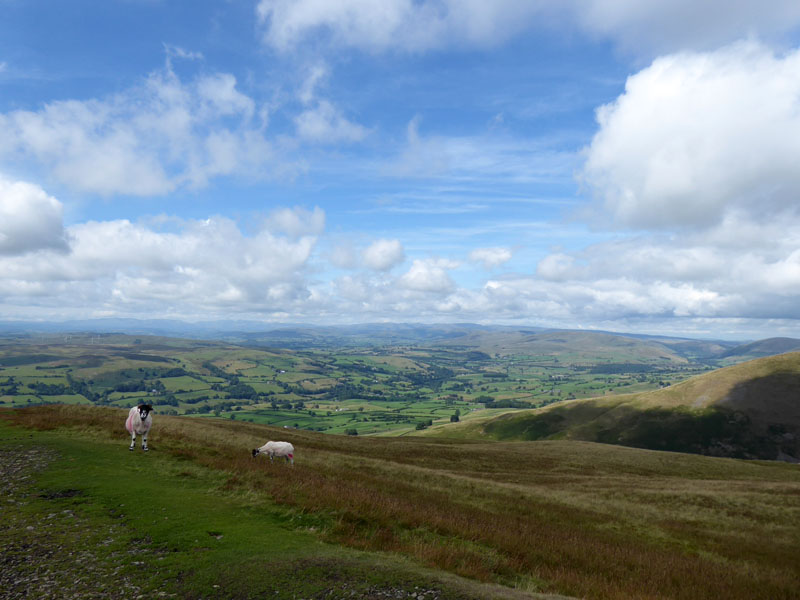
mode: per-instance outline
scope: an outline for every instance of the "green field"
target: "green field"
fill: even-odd
[[[4,474],[5,498],[0,534],[4,567],[0,579],[4,597],[61,597],[57,590],[69,590],[70,597],[311,598],[369,597],[377,593],[435,589],[441,598],[521,598],[512,591],[463,580],[449,574],[433,572],[403,558],[364,552],[329,543],[318,533],[330,525],[330,518],[276,503],[268,493],[248,493],[234,482],[232,473],[205,467],[177,451],[131,454],[108,437],[62,430],[28,436],[4,423],[0,425],[0,468]],[[43,470],[18,472],[20,458],[31,456],[48,464]],[[259,463],[263,477],[281,477],[280,471],[269,472]]]
[[[9,590],[45,597],[43,585],[60,583],[73,591],[132,590],[151,598],[160,593],[185,598],[413,598],[538,598],[539,593],[598,599],[797,599],[800,574],[800,470],[792,464],[712,458],[580,442],[493,442],[328,435],[302,430],[285,430],[229,420],[157,416],[150,437],[150,453],[128,452],[124,410],[105,407],[44,406],[19,410],[0,410],[0,447],[8,498],[0,525],[5,564],[0,580]],[[286,439],[295,445],[295,465],[250,458],[250,449],[269,439]],[[42,456],[50,457],[38,471],[10,468]]]
[[[706,370],[709,366],[616,348],[602,350],[593,361],[585,351],[534,355],[518,352],[492,355],[461,348],[415,346],[281,350],[152,337],[73,335],[69,339],[19,336],[0,339],[0,408],[62,402],[129,407],[139,403],[152,403],[157,414],[211,416],[327,432],[365,435],[408,434],[433,425],[449,423],[458,410],[459,420],[482,408],[514,410],[542,406],[568,399],[615,395],[663,388]]]

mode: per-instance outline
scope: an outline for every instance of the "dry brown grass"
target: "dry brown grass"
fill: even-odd
[[[797,582],[800,575],[800,468],[790,465],[759,463],[655,452],[577,442],[501,443],[450,442],[424,438],[398,439],[354,438],[281,430],[244,423],[157,417],[151,440],[152,449],[229,473],[227,489],[234,494],[268,494],[277,502],[320,517],[326,539],[364,549],[403,553],[431,566],[479,580],[514,585],[521,581],[541,591],[591,598],[708,598],[787,599],[800,597]],[[1,414],[23,426],[44,429],[80,425],[81,431],[126,442],[123,411],[97,408],[45,407]],[[250,458],[249,450],[270,438],[291,440],[297,450],[295,467]]]

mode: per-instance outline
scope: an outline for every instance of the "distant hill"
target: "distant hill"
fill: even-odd
[[[465,331],[460,335],[436,342],[437,346],[473,348],[491,354],[510,355],[519,354],[531,356],[539,355],[557,358],[561,362],[576,364],[589,362],[686,364],[688,360],[680,345],[675,349],[661,339],[645,336],[632,336],[607,332],[564,330],[533,330],[525,328],[504,328],[489,330]],[[676,339],[672,340],[691,347],[693,340]]]
[[[483,423],[479,430],[485,435],[501,440],[576,439],[644,448],[740,458],[776,459],[800,462],[800,351],[755,360],[700,375],[669,388],[645,393],[564,402],[540,409],[506,414]]]
[[[771,356],[789,352],[800,351],[800,339],[780,337],[776,337],[736,346],[719,354],[719,358],[723,359],[728,358],[750,359],[767,356]]]
[[[162,319],[106,318],[57,322],[0,321],[0,335],[38,335],[84,333],[146,335],[226,341],[230,343],[298,349],[336,346],[347,347],[406,346],[423,345],[475,350],[493,355],[516,355],[551,357],[568,364],[592,363],[683,364],[690,362],[700,362],[716,366],[732,364],[755,358],[800,350],[800,339],[772,338],[745,344],[739,342],[600,331],[550,329],[526,326],[481,325],[469,323],[426,324],[422,323],[372,323],[341,325],[325,325],[276,323],[240,320],[225,320],[194,322]]]

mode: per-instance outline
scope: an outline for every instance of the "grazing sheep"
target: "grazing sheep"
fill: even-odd
[[[252,450],[252,456],[254,458],[263,453],[268,454],[271,462],[275,456],[281,457],[285,457],[287,461],[293,464],[293,457],[294,449],[291,443],[280,441],[268,441],[266,444],[259,448]]]
[[[148,404],[141,404],[130,409],[125,425],[127,430],[131,435],[131,442],[129,450],[133,451],[135,446],[136,434],[142,435],[142,451],[148,451],[147,440],[148,433],[152,425],[152,406]]]

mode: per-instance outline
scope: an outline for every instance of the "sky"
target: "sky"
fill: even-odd
[[[0,0],[0,320],[56,321],[107,317],[324,324],[384,322],[507,324],[743,340],[800,334],[800,4],[795,0],[649,0],[225,0],[181,2],[162,0]]]

